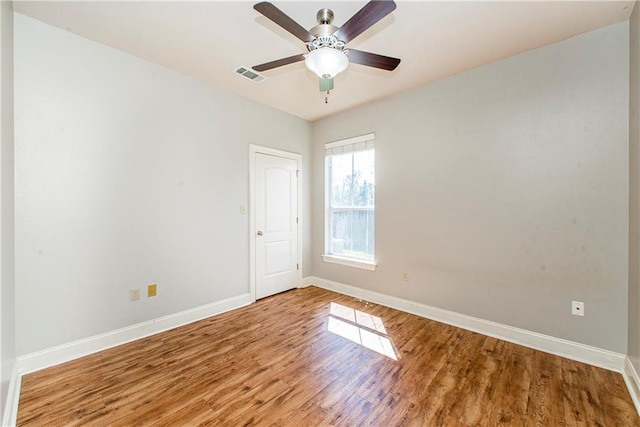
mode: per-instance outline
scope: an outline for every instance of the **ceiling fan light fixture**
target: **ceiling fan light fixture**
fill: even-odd
[[[338,50],[330,47],[323,47],[310,51],[305,58],[305,64],[308,69],[316,74],[320,78],[331,79],[347,68],[349,64],[349,60],[342,50]]]

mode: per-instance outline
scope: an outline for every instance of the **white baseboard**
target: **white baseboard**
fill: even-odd
[[[332,291],[362,299],[430,319],[524,346],[617,372],[622,373],[624,369],[626,355],[522,329],[470,316],[439,308],[403,299],[328,280],[315,277],[308,277],[303,280],[303,286],[314,285]]]
[[[19,373],[18,364],[15,360],[10,381],[8,391],[7,400],[5,404],[4,413],[2,421],[2,426],[15,426],[17,421],[17,415],[21,384],[21,377]]]
[[[640,415],[640,378],[633,364],[628,356],[625,359],[624,369],[622,373],[624,379],[628,390],[630,394],[636,409]]]
[[[75,359],[136,340],[222,313],[251,304],[250,293],[241,295],[166,316],[109,332],[47,349],[41,351],[18,357],[17,362],[19,375],[21,375],[39,370]]]

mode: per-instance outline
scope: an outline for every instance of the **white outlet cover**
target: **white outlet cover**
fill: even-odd
[[[583,302],[576,301],[572,301],[572,314],[575,315],[580,316],[584,316],[585,306]]]

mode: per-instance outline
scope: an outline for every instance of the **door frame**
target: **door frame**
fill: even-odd
[[[302,169],[302,154],[251,144],[249,144],[249,233],[249,282],[250,298],[251,302],[256,302],[256,274],[255,270],[256,266],[255,246],[256,226],[255,198],[256,194],[255,181],[256,176],[255,163],[255,154],[262,154],[295,160],[297,165],[297,209],[298,213],[297,234],[297,262],[299,266],[297,277],[299,287],[302,282],[302,231],[303,227],[302,204],[302,187],[301,182],[303,174]]]

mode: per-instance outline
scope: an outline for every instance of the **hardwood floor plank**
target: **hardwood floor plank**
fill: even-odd
[[[251,305],[35,373],[23,376],[18,413],[19,426],[53,425],[126,426],[213,425],[308,426],[565,426],[569,425],[640,426],[640,421],[621,375],[374,304],[364,304],[355,299],[310,286],[266,298]]]
[[[475,356],[470,372],[462,383],[458,390],[460,397],[452,406],[449,416],[457,419],[464,424],[469,425],[479,425],[489,411],[492,401],[490,397],[492,393],[494,385],[499,377],[499,360],[485,353],[490,353],[497,343],[494,339],[486,339],[483,344],[478,350]]]
[[[415,403],[391,392],[384,395],[377,407],[385,409],[383,410],[374,410],[364,423],[365,425],[384,426],[403,426],[412,425],[412,423],[420,423],[418,425],[425,425],[423,420],[418,419],[414,415],[417,409]]]
[[[580,379],[586,377],[589,367],[588,365],[569,360],[562,360],[563,383],[567,385],[564,389],[565,422],[570,425],[583,425],[588,424],[604,426],[602,410],[602,405],[599,399],[596,383],[580,384]]]
[[[207,403],[201,399],[192,404],[184,407],[152,424],[153,427],[193,426],[212,426],[219,425],[216,419],[212,415],[211,409]]]
[[[564,407],[564,402],[561,366],[562,358],[549,355],[542,352],[535,352],[533,356],[532,367],[532,378],[528,395],[527,408],[527,417],[533,422],[535,426],[565,426]]]

